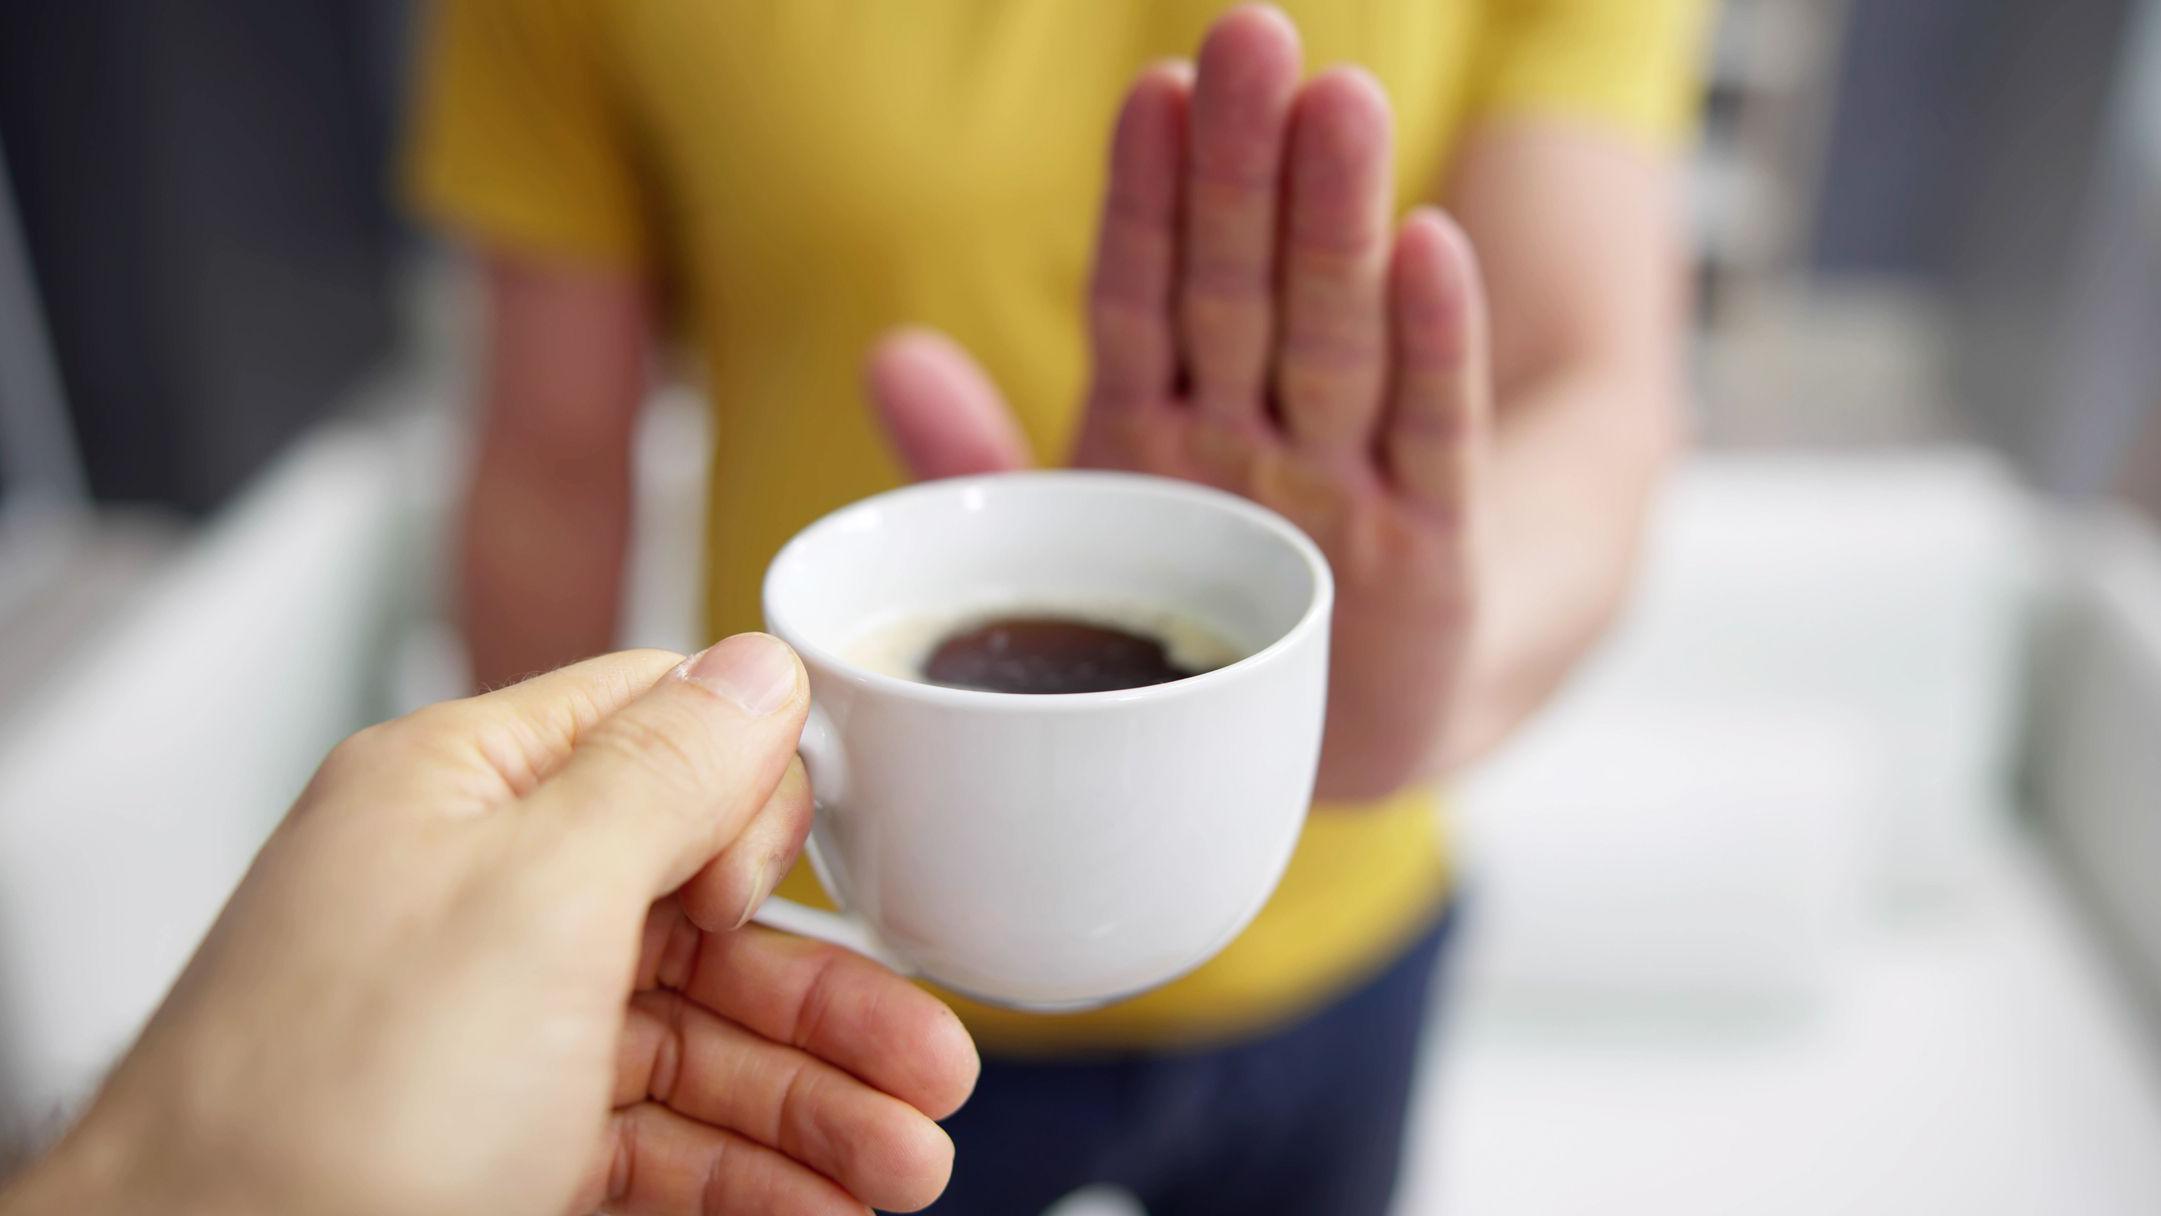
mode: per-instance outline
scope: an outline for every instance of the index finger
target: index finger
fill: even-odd
[[[1158,64],[1143,72],[1130,89],[1116,124],[1090,289],[1090,319],[1095,363],[1090,408],[1133,409],[1165,400],[1174,388],[1178,361],[1171,317],[1177,251],[1180,184],[1191,68],[1182,64]]]
[[[632,701],[683,660],[683,656],[666,650],[632,650],[592,658],[489,692],[424,710],[455,725],[442,734],[466,740],[503,781],[510,795],[522,798],[556,770],[595,725]]]

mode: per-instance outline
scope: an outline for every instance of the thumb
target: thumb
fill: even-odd
[[[647,691],[590,727],[566,760],[526,801],[528,814],[558,828],[571,850],[626,874],[648,900],[674,890],[732,841],[766,801],[785,771],[799,741],[809,699],[802,669],[793,651],[774,637],[752,633],[727,638],[662,675]]]
[[[945,335],[924,328],[892,331],[873,346],[865,365],[865,386],[891,443],[912,477],[922,480],[1020,469],[1030,464],[1027,442],[993,383],[966,351]]]

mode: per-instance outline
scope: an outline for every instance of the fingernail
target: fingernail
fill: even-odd
[[[737,705],[742,711],[751,716],[762,716],[777,710],[793,696],[796,679],[796,663],[789,649],[778,640],[765,634],[747,633],[722,640],[687,662],[681,670],[684,678],[697,682]]]
[[[737,930],[750,922],[758,910],[775,888],[783,873],[783,857],[775,856],[763,860],[746,905],[733,926]]]

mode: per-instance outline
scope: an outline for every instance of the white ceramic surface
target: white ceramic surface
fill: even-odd
[[[804,656],[817,706],[803,746],[820,804],[810,856],[853,924],[772,900],[761,920],[843,941],[974,997],[1041,1010],[1093,1006],[1163,983],[1204,962],[1244,928],[1274,889],[1299,834],[1313,784],[1323,722],[1332,584],[1324,558],[1295,527],[1264,509],[1214,490],[1137,475],[1060,471],[935,482],[871,498],[813,524],[780,552],[764,583],[767,625]],[[1188,614],[1248,648],[1250,657],[1210,673],[1153,687],[1072,695],[1013,695],[939,687],[872,672],[843,658],[855,636],[902,615],[1125,602]]]

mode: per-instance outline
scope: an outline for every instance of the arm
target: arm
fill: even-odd
[[[809,829],[810,796],[793,756],[810,697],[798,660],[773,638],[743,634],[694,657],[644,650],[589,660],[485,696],[433,706],[359,733],[333,751],[255,861],[183,973],[75,1128],[13,1188],[0,1188],[0,1216],[293,1216],[635,1213],[916,1211],[936,1198],[949,1176],[953,1147],[935,1123],[962,1104],[979,1070],[974,1048],[952,1012],[908,981],[840,948],[737,925]]]
[[[647,387],[653,308],[647,286],[634,274],[496,255],[487,259],[485,275],[489,321],[480,435],[459,535],[460,623],[470,648],[474,679],[485,688],[609,649],[614,641],[631,508],[631,445],[638,411]]]
[[[1598,640],[1623,602],[1659,473],[1682,439],[1687,294],[1677,161],[1587,128],[1522,121],[1475,134],[1459,158],[1449,205],[1479,251],[1490,312],[1496,403],[1487,510],[1490,533],[1481,558],[1479,622],[1464,665],[1458,711],[1450,715],[1436,755],[1440,768],[1454,768],[1491,750],[1544,701]]]

